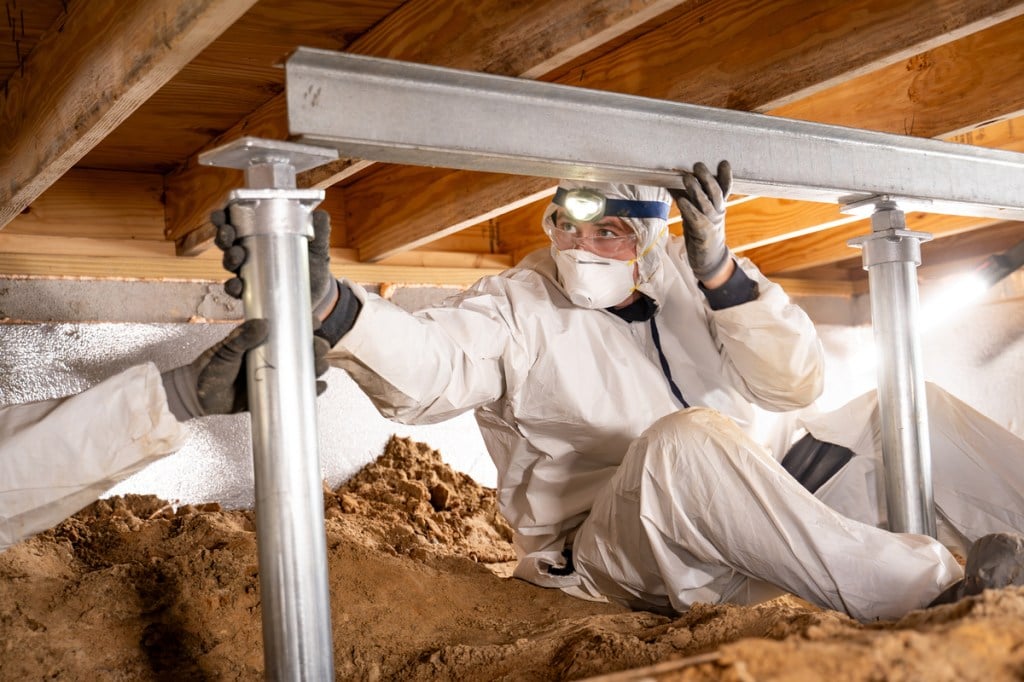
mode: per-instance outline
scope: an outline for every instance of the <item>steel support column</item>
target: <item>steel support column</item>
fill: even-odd
[[[890,199],[883,197],[868,203],[876,208],[872,214],[872,234],[849,241],[850,246],[862,247],[864,268],[868,271],[872,326],[876,345],[878,393],[888,524],[889,530],[936,536],[927,409],[919,339],[918,290],[916,270],[921,261],[920,244],[931,238],[930,234],[906,230],[905,213]]]
[[[323,198],[323,190],[296,189],[296,173],[337,158],[333,150],[276,141],[244,138],[201,155],[202,164],[244,169],[248,187],[229,193],[230,216],[249,255],[240,272],[245,283],[243,299],[246,319],[265,318],[271,326],[268,341],[248,354],[247,365],[255,481],[255,501],[266,677],[273,680],[332,680],[334,676],[321,475],[317,439],[315,373],[312,345],[312,314],[309,294],[308,241],[312,236],[311,211]]]

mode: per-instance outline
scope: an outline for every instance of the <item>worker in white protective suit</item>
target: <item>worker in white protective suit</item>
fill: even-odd
[[[927,536],[892,533],[842,514],[817,499],[752,433],[757,410],[788,411],[810,405],[823,389],[823,354],[812,321],[748,261],[735,259],[724,242],[724,212],[732,174],[724,161],[715,176],[701,163],[683,175],[685,189],[673,191],[684,221],[684,238],[671,237],[667,228],[671,194],[662,188],[563,180],[542,220],[553,244],[500,275],[487,277],[441,305],[411,314],[346,280],[314,278],[313,300],[326,317],[321,330],[333,347],[333,362],[351,374],[384,416],[405,423],[432,423],[473,410],[497,472],[498,505],[516,532],[517,578],[577,595],[667,613],[684,611],[695,602],[752,603],[786,591],[862,620],[899,617],[910,610],[992,587],[991,566],[1020,568],[1024,545],[1017,536],[996,536],[979,545],[987,548],[965,574],[946,546]],[[822,482],[849,464],[850,453],[837,443],[810,441],[791,469]],[[225,252],[225,268],[236,271],[246,257],[233,228],[220,216],[217,243]],[[324,212],[313,214],[320,250],[311,250],[310,271],[327,273],[329,222]],[[1015,530],[1022,505],[1018,494],[1005,529]],[[981,523],[970,530],[975,536],[997,530]],[[861,455],[863,442],[848,445]]]
[[[187,432],[182,422],[205,415],[238,413],[247,409],[245,353],[264,342],[270,329],[264,319],[245,321],[190,363],[161,374],[152,362],[130,368],[80,393],[66,397],[0,407],[0,551],[65,519],[95,500],[120,481],[185,445]],[[317,377],[326,372],[326,342],[318,339],[313,343]]]

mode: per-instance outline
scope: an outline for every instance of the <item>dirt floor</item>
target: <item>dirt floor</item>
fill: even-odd
[[[866,625],[788,597],[751,608],[702,605],[675,619],[575,599],[507,577],[513,555],[510,530],[494,509],[494,492],[451,470],[430,447],[395,437],[381,457],[336,491],[325,490],[335,668],[338,680],[581,680],[623,681],[774,680],[1024,680],[1024,589],[990,592],[955,605],[911,613],[900,621]],[[177,508],[150,496],[101,500],[54,529],[0,554],[0,680],[262,680],[263,658],[254,516],[248,511],[224,511],[215,505]]]

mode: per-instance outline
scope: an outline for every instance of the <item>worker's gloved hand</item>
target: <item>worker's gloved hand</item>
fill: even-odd
[[[701,283],[711,280],[723,270],[729,262],[730,254],[725,241],[725,224],[726,202],[732,186],[732,172],[729,162],[723,160],[718,165],[717,176],[712,174],[704,163],[699,162],[694,165],[692,173],[684,171],[682,177],[684,189],[668,188],[680,211],[687,254],[690,266]]]
[[[213,414],[234,414],[248,409],[246,358],[249,351],[266,341],[270,327],[265,319],[253,319],[241,323],[223,339],[206,350],[193,362],[165,372],[161,375],[170,411],[181,421]],[[325,339],[314,337],[314,361],[316,376],[321,377],[329,367],[326,358],[329,347]],[[317,379],[317,395],[326,389],[326,382]]]
[[[1024,537],[1017,533],[999,532],[983,536],[974,542],[968,551],[964,571],[965,577],[948,588],[928,605],[932,606],[953,603],[967,597],[977,595],[987,589],[1000,589],[1011,586],[1024,586]]]
[[[314,314],[321,319],[325,318],[337,295],[337,284],[329,269],[330,259],[330,217],[326,211],[318,210],[313,212],[314,237],[308,248],[311,303]],[[236,275],[225,283],[225,289],[228,294],[236,298],[241,298],[244,285],[238,274],[247,257],[247,252],[239,240],[235,227],[231,223],[227,209],[212,212],[211,221],[217,229],[215,243],[224,253],[222,260],[223,267]]]
[[[311,304],[314,317],[323,323],[314,333],[319,337],[327,340],[332,347],[352,328],[362,305],[349,288],[336,280],[330,271],[330,215],[324,210],[315,210],[312,215],[314,238],[310,241],[308,249]],[[217,229],[215,244],[224,252],[222,263],[225,269],[236,275],[224,284],[226,293],[236,298],[242,298],[244,283],[238,274],[247,257],[247,251],[238,238],[236,228],[231,224],[227,210],[216,210],[211,215],[211,221]]]

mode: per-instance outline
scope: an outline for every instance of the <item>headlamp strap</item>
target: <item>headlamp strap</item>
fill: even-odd
[[[634,200],[611,198],[605,198],[604,213],[594,218],[595,221],[605,216],[643,219],[656,218],[667,220],[670,212],[669,204],[660,201],[650,200]],[[573,190],[559,187],[556,191],[553,201],[555,205],[565,207],[565,199]]]

